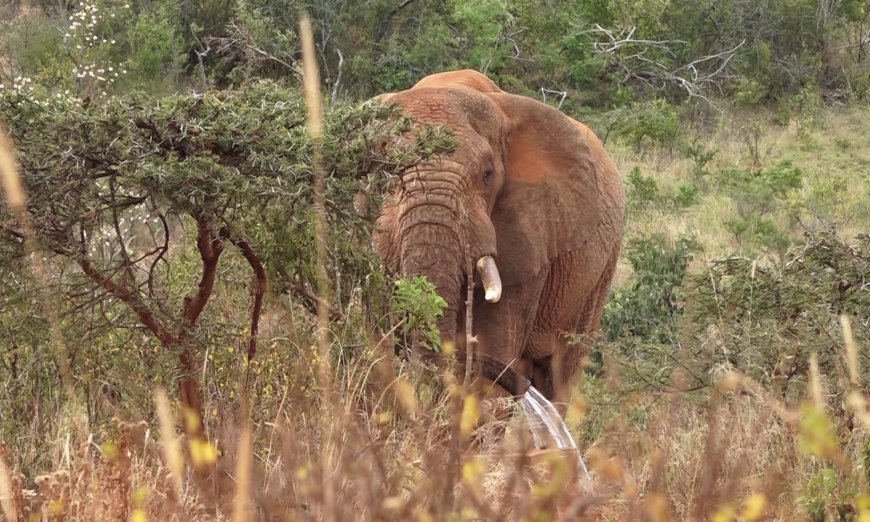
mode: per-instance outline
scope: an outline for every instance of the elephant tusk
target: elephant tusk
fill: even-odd
[[[477,261],[476,266],[481,278],[485,292],[485,298],[487,302],[495,303],[499,301],[502,291],[502,286],[499,273],[494,258],[488,255],[482,257]]]

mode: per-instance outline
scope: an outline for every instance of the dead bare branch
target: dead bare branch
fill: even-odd
[[[548,94],[554,94],[559,95],[560,99],[558,107],[560,110],[567,96],[567,91],[561,90],[557,90],[541,87],[540,90],[542,94],[543,100],[546,104]]]
[[[208,51],[212,49],[218,55],[231,55],[235,52],[240,52],[247,57],[247,62],[252,63],[267,61],[275,62],[287,69],[297,76],[301,76],[301,71],[295,59],[288,53],[280,53],[286,55],[279,57],[259,47],[248,29],[236,23],[236,21],[232,21],[226,26],[231,36],[221,37],[208,37],[203,39]]]
[[[158,217],[161,223],[163,230],[163,242],[160,246],[156,256],[152,261],[148,269],[147,273],[148,289],[149,295],[153,300],[155,296],[153,283],[154,279],[154,272],[158,264],[165,259],[165,256],[169,249],[169,235],[170,237],[169,227],[164,214],[159,214]],[[153,237],[155,244],[157,244],[156,237]]]
[[[344,58],[342,53],[340,49],[336,48],[337,53],[339,58],[337,75],[331,94],[331,101],[335,102],[334,101],[337,97],[339,87],[341,83],[343,66],[344,62]]]
[[[671,84],[685,92],[688,97],[702,99],[711,106],[719,110],[704,92],[710,88],[722,91],[721,81],[727,78],[728,65],[736,55],[737,51],[744,45],[745,39],[734,47],[709,55],[697,58],[685,64],[677,66],[652,54],[664,55],[672,59],[678,57],[672,48],[677,45],[686,45],[684,40],[650,40],[633,38],[637,27],[624,28],[618,31],[604,28],[597,24],[592,28],[576,34],[598,34],[604,39],[592,43],[595,52],[606,55],[612,64],[624,73],[620,83],[628,83],[632,81],[661,88]],[[625,54],[625,50],[630,50],[630,54]]]
[[[669,54],[674,55],[673,51],[669,47],[674,44],[685,44],[686,42],[682,40],[658,40],[636,39],[632,37],[636,31],[636,26],[621,29],[619,33],[603,28],[599,24],[595,24],[595,28],[582,31],[576,34],[601,34],[607,37],[607,41],[594,42],[593,46],[597,52],[611,54],[625,46],[634,45],[638,45],[649,48],[657,48],[662,50]]]

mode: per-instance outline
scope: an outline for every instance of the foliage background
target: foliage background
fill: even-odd
[[[302,447],[292,461],[310,472],[323,443],[315,433],[321,406],[314,356],[317,264],[310,218],[313,145],[304,129],[298,23],[302,9],[311,14],[328,110],[323,154],[328,203],[331,357],[342,403],[364,422],[345,451],[381,444],[397,456],[372,458],[390,477],[376,495],[397,496],[404,486],[447,477],[440,457],[419,449],[427,437],[400,415],[404,402],[382,403],[396,374],[408,379],[422,404],[446,416],[434,377],[394,358],[411,326],[428,332],[440,305],[424,281],[390,281],[367,243],[380,200],[401,167],[451,148],[450,136],[434,128],[403,150],[383,149],[409,122],[360,103],[376,94],[408,88],[429,72],[466,67],[484,71],[506,90],[539,98],[592,125],[623,172],[629,198],[627,231],[616,283],[568,424],[617,491],[604,509],[605,519],[631,519],[635,503],[653,515],[660,495],[674,520],[737,516],[737,506],[762,494],[772,519],[850,520],[867,515],[868,430],[849,393],[866,390],[866,371],[854,377],[844,357],[842,315],[849,315],[857,345],[870,346],[869,308],[870,134],[870,4],[865,1],[521,0],[233,0],[13,1],[0,6],[0,114],[16,145],[73,379],[73,390],[61,387],[61,369],[51,351],[50,324],[29,264],[20,224],[4,206],[0,213],[0,436],[9,461],[29,481],[51,469],[71,469],[66,440],[77,422],[67,403],[69,393],[81,400],[94,438],[119,442],[127,433],[113,417],[154,420],[152,393],[157,383],[173,390],[183,376],[176,347],[166,345],[124,298],[85,273],[85,263],[131,290],[167,329],[186,339],[202,380],[207,432],[214,436],[237,420],[244,388],[259,449],[276,434],[276,418],[295,427]],[[184,311],[204,272],[197,237],[202,229],[236,245],[221,254],[211,299],[196,322],[185,323]],[[256,356],[250,357],[250,317],[258,285],[242,244],[254,251],[268,279]],[[483,510],[471,487],[456,505],[426,508],[463,519]],[[141,508],[131,490],[106,488],[124,501],[124,518]],[[368,515],[396,513],[348,493],[348,506],[366,505]],[[130,479],[156,491],[165,485],[144,471]],[[758,386],[720,386],[736,370]],[[314,490],[295,494],[314,503],[323,501]],[[75,462],[99,461],[105,453],[93,451]],[[550,510],[546,494],[529,505]],[[273,474],[280,467],[259,452]],[[372,472],[347,468],[348,477]],[[857,365],[868,367],[864,349]]]

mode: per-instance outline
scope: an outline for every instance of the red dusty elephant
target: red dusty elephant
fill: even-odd
[[[426,275],[449,305],[437,324],[443,341],[454,340],[459,351],[465,349],[466,239],[476,268],[473,330],[480,344],[476,350],[509,365],[563,409],[577,380],[586,346],[571,342],[566,334],[594,332],[598,327],[619,254],[624,218],[624,191],[619,174],[598,137],[584,125],[540,101],[504,92],[487,77],[470,69],[428,75],[408,90],[378,96],[380,103],[399,105],[405,114],[422,124],[447,125],[459,140],[457,150],[404,172],[401,187],[386,200],[373,239],[389,270],[403,276]]]

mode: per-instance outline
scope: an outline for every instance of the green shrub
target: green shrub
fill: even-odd
[[[657,183],[654,178],[642,175],[639,166],[634,166],[626,179],[628,205],[629,209],[642,209],[647,208],[656,204],[660,201],[660,190]]]
[[[129,68],[135,75],[135,82],[149,86],[153,89],[160,91],[172,86],[178,81],[178,77],[187,58],[181,33],[178,26],[178,11],[162,7],[152,11],[148,11],[138,14],[126,33],[127,41],[130,49]]]
[[[760,82],[754,79],[742,78],[739,82],[735,94],[735,98],[739,106],[749,107],[758,105],[765,97],[768,94],[765,86]]]
[[[423,276],[416,276],[410,279],[404,278],[397,280],[391,302],[393,311],[405,315],[406,319],[401,330],[407,335],[415,334],[423,336],[422,343],[426,348],[436,352],[440,351],[441,344],[439,332],[437,326],[437,320],[442,314],[447,305],[446,301],[436,293],[435,285]]]
[[[670,245],[660,234],[645,238],[633,238],[628,241],[624,254],[632,268],[632,276],[628,285],[619,289],[606,304],[601,327],[610,341],[625,337],[633,337],[656,342],[670,342],[673,338],[677,318],[681,313],[677,292],[687,273],[688,264],[699,247],[696,241],[684,237]]]
[[[628,212],[632,214],[652,209],[664,210],[669,209],[681,210],[692,206],[698,202],[699,196],[699,189],[693,184],[680,184],[673,190],[662,191],[654,177],[641,175],[640,167],[634,166],[625,180],[627,191],[627,204]]]
[[[737,257],[714,262],[706,270],[691,275],[685,289],[688,314],[686,328],[694,331],[693,342],[714,344],[694,353],[707,369],[724,364],[738,369],[784,392],[803,393],[810,354],[817,353],[823,374],[837,375],[840,370],[841,347],[839,318],[842,313],[857,318],[863,316],[870,305],[870,290],[865,283],[870,272],[870,236],[859,236],[851,246],[829,231],[807,237],[802,245],[790,249],[786,257],[789,261],[780,266],[762,267],[753,259]],[[866,345],[870,338],[870,329],[862,322],[853,320],[853,329],[860,345]],[[868,356],[865,350],[861,355],[861,368],[867,371]],[[711,326],[715,326],[717,332],[712,335]]]
[[[746,170],[738,168],[725,169],[716,173],[715,177],[718,184],[729,196],[737,213],[737,217],[726,222],[725,226],[731,232],[738,244],[747,248],[760,247],[770,248],[782,256],[790,241],[789,230],[777,224],[777,218],[786,199],[802,187],[803,173],[801,169],[793,165],[788,161],[783,161],[776,165],[756,170]]]
[[[694,184],[682,184],[677,187],[677,190],[673,197],[673,203],[677,209],[682,209],[690,207],[696,204],[699,198],[699,190]]]
[[[218,386],[232,388],[237,369],[250,367],[267,375],[269,365],[247,364],[243,355],[252,356],[252,287],[268,286],[271,298],[289,294],[297,316],[293,351],[308,346],[305,330],[318,305],[318,272],[325,267],[332,288],[330,318],[358,326],[344,340],[357,347],[367,329],[360,327],[365,302],[369,329],[389,331],[389,297],[379,259],[371,249],[372,215],[357,215],[352,201],[367,186],[374,215],[397,170],[456,146],[449,133],[428,127],[420,129],[419,138],[383,152],[372,144],[398,138],[409,130],[410,121],[385,108],[335,105],[325,114],[322,156],[325,178],[328,258],[324,267],[315,255],[312,194],[312,142],[305,126],[306,110],[299,90],[265,80],[238,89],[158,97],[142,94],[85,100],[0,89],[0,113],[15,144],[28,197],[28,210],[48,265],[52,292],[56,295],[62,331],[68,337],[74,386],[84,394],[100,383],[136,396],[135,404],[149,404],[149,386],[156,381],[170,386],[179,376],[177,359],[181,349],[221,370]],[[62,392],[56,388],[58,368],[46,353],[44,334],[8,324],[44,324],[44,313],[35,306],[33,280],[25,272],[27,256],[19,223],[4,204],[0,210],[0,276],[14,269],[16,277],[0,277],[0,312],[14,311],[0,318],[18,363],[30,365],[26,395],[41,402],[37,409],[51,411]],[[51,417],[39,417],[27,429],[48,438],[54,436]],[[190,302],[220,301],[198,311],[195,320],[187,316]],[[22,406],[0,400],[0,416],[7,418]],[[3,353],[0,360],[0,383],[11,380]],[[19,440],[23,437],[3,432],[4,440]],[[336,343],[336,356],[349,350]]]
[[[635,272],[607,303],[601,326],[607,340],[596,345],[590,370],[593,375],[600,373],[604,353],[609,355],[626,389],[671,389],[674,372],[680,372],[686,386],[699,390],[713,383],[721,371],[736,370],[751,377],[779,396],[790,401],[805,398],[810,355],[817,355],[822,373],[841,383],[849,383],[842,362],[843,353],[840,315],[850,316],[858,347],[870,344],[870,326],[860,319],[870,307],[870,236],[862,235],[847,244],[830,231],[807,236],[803,244],[789,247],[784,264],[769,266],[753,258],[737,257],[710,260],[696,270],[687,270],[696,248],[690,240],[681,240],[670,246],[660,237],[629,241],[625,253]],[[865,349],[859,353],[860,383],[870,382],[870,356]]]
[[[692,174],[695,180],[700,180],[708,175],[707,165],[713,160],[718,153],[718,149],[713,149],[707,148],[704,141],[699,136],[695,136],[690,143],[687,143],[684,148],[684,153],[693,162],[692,170]]]
[[[679,119],[675,107],[663,99],[659,98],[647,103],[638,103],[625,113],[625,119],[618,124],[617,134],[625,138],[636,150],[642,150],[646,147],[651,145],[671,150],[679,145],[680,131]]]
[[[836,520],[852,520],[853,508],[851,499],[859,497],[860,486],[852,481],[850,477],[842,477],[837,469],[825,466],[821,469],[807,481],[801,496],[801,502],[807,510],[811,521],[818,522],[832,520],[831,515],[836,514]]]

